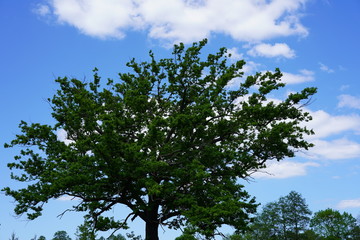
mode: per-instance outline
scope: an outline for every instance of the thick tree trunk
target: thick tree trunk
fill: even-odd
[[[145,240],[159,240],[158,231],[159,224],[158,215],[159,205],[152,200],[156,198],[153,196],[149,196],[148,206],[149,206],[148,210],[146,212],[146,216],[145,221],[146,227]]]
[[[146,222],[146,240],[159,240],[158,231],[159,224],[156,220],[158,219],[154,219],[154,221],[150,221]]]

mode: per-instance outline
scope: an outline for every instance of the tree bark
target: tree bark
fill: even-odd
[[[159,224],[157,220],[158,219],[154,219],[154,221],[150,221],[146,222],[146,240],[159,240],[158,231]]]
[[[155,197],[156,196],[149,196],[148,205],[149,208],[148,209],[146,212],[146,216],[145,223],[146,225],[145,240],[159,240],[158,231],[159,224],[158,215],[159,205],[154,201]]]

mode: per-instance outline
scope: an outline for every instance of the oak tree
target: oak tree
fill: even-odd
[[[21,182],[28,182],[27,186],[19,189],[5,188],[5,193],[16,200],[15,214],[27,213],[29,220],[40,216],[44,206],[49,200],[65,195],[73,196],[80,201],[72,210],[87,212],[89,222],[95,229],[104,231],[126,227],[127,222],[138,217],[145,221],[146,240],[158,240],[158,227],[162,225],[177,229],[187,224],[194,226],[198,232],[208,237],[214,236],[217,228],[224,224],[233,226],[237,229],[246,228],[250,214],[256,210],[255,200],[246,192],[240,180],[266,166],[266,162],[294,156],[295,150],[308,149],[311,145],[302,137],[313,132],[300,124],[312,117],[300,107],[316,92],[316,88],[307,88],[297,93],[292,93],[280,102],[269,101],[268,96],[284,86],[280,69],[244,77],[242,60],[231,63],[226,48],[221,48],[217,53],[202,57],[201,51],[208,41],[204,40],[187,48],[183,44],[175,45],[172,57],[158,60],[151,51],[149,61],[138,63],[133,59],[126,65],[132,69],[129,73],[119,73],[119,80],[109,80],[104,84],[95,68],[93,81],[87,83],[76,79],[58,78],[59,89],[50,100],[55,125],[20,122],[21,133],[5,147],[25,146],[8,166],[13,170],[12,178]],[[127,206],[130,211],[130,215],[109,217],[106,213],[117,205]],[[58,136],[59,130],[66,134],[66,140],[62,141]],[[237,82],[236,86],[228,85],[232,81]]]

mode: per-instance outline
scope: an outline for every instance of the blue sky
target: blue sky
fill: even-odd
[[[139,60],[147,60],[148,51],[152,49],[158,58],[170,56],[169,46],[180,41],[190,43],[207,37],[209,41],[205,51],[214,52],[225,45],[233,54],[234,60],[243,59],[247,60],[246,73],[250,74],[279,67],[284,73],[283,80],[287,83],[286,92],[297,91],[308,86],[318,87],[318,93],[307,108],[315,118],[309,125],[317,134],[307,139],[316,145],[311,151],[299,153],[294,159],[287,159],[279,163],[269,163],[266,174],[256,173],[252,182],[244,182],[248,191],[261,203],[273,201],[293,190],[297,191],[305,197],[312,211],[317,211],[328,207],[352,213],[355,217],[360,214],[360,190],[358,186],[360,179],[360,78],[358,73],[360,62],[360,2],[356,0],[339,1],[335,0],[221,0],[102,0],[27,0],[0,0],[0,71],[1,75],[0,100],[2,116],[0,127],[0,144],[11,141],[17,133],[20,120],[50,124],[54,123],[50,116],[51,110],[45,99],[52,96],[57,88],[54,79],[59,76],[69,76],[81,79],[91,79],[93,67],[99,68],[102,78],[116,78],[117,73],[127,71],[125,63],[133,57]],[[36,234],[45,236],[50,239],[56,230],[65,230],[72,235],[82,220],[82,215],[71,212],[60,219],[56,216],[74,203],[65,199],[52,200],[47,206],[42,217],[29,223],[24,217],[14,217],[12,199],[0,194],[0,238],[8,238],[13,231],[22,239],[29,239]],[[16,149],[0,149],[0,187],[8,186],[17,187],[21,185],[10,180],[6,163],[11,162]],[[173,239],[178,233],[165,229],[160,229],[161,239]],[[139,221],[133,224],[135,233],[141,234],[145,231]],[[123,209],[116,208],[113,213],[119,217]],[[285,97],[273,95],[274,100]]]

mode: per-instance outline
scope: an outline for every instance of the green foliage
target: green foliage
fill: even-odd
[[[260,239],[292,239],[297,240],[304,239],[303,233],[307,228],[309,224],[311,212],[308,207],[304,198],[302,198],[300,194],[292,190],[288,195],[279,198],[279,200],[274,202],[269,203],[264,206],[261,213],[257,214],[251,227],[253,238]]]
[[[229,65],[225,47],[215,54],[210,54],[202,61],[200,54],[207,41],[205,40],[186,48],[183,44],[175,45],[172,57],[158,60],[150,52],[150,61],[138,63],[132,59],[127,65],[133,72],[119,74],[120,81],[111,80],[104,86],[95,68],[93,82],[86,83],[76,79],[59,78],[55,81],[61,86],[50,100],[56,124],[52,126],[36,123],[20,122],[21,133],[5,147],[25,146],[15,158],[15,162],[8,165],[15,172],[10,176],[17,181],[29,183],[27,187],[20,189],[4,188],[5,193],[16,200],[15,213],[20,214],[27,213],[29,220],[41,215],[44,203],[53,198],[66,194],[82,200],[73,210],[87,213],[91,223],[98,230],[127,228],[127,220],[139,217],[146,222],[146,240],[158,239],[157,232],[159,224],[177,229],[189,222],[199,232],[208,237],[212,236],[217,228],[224,224],[230,225],[238,229],[245,229],[250,221],[249,214],[255,213],[256,203],[238,182],[264,166],[268,160],[281,160],[286,157],[293,157],[295,151],[313,146],[302,137],[313,132],[299,124],[312,118],[299,107],[316,92],[316,88],[307,88],[298,93],[291,94],[279,104],[267,99],[268,95],[285,86],[281,81],[282,74],[278,68],[273,72],[260,73],[243,78],[244,60]],[[118,204],[122,204],[131,209],[130,215],[112,219],[103,215]],[[60,141],[57,136],[58,131],[66,131],[67,141]],[[228,87],[229,82],[235,79],[242,79],[236,87]]]
[[[126,239],[123,235],[119,234],[117,235],[113,235],[106,239],[109,240],[126,240]]]
[[[188,225],[183,231],[182,235],[174,239],[177,240],[196,240],[198,239],[194,236],[196,232],[196,231],[194,227],[190,225]]]
[[[90,224],[86,221],[85,221],[83,225],[78,226],[75,236],[76,235],[77,238],[75,239],[80,240],[95,240],[96,236],[96,235],[93,229]]]
[[[286,226],[285,231],[288,235],[293,235],[292,239],[300,239],[300,232],[302,232],[306,229],[310,222],[311,211],[308,207],[304,198],[298,193],[292,190],[288,195],[279,199],[279,203],[283,220]]]
[[[140,235],[136,235],[133,231],[130,233],[126,233],[127,238],[133,240],[142,240],[142,237]]]
[[[53,237],[52,240],[71,240],[71,239],[67,233],[66,231],[59,231],[55,232]]]
[[[47,239],[43,236],[41,236],[37,239],[40,240],[45,240]]]
[[[328,208],[328,209],[316,212],[311,220],[311,226],[314,232],[318,234],[326,239],[354,239],[353,235],[357,235],[357,230],[356,219],[349,213],[345,212],[341,214],[339,211]]]

